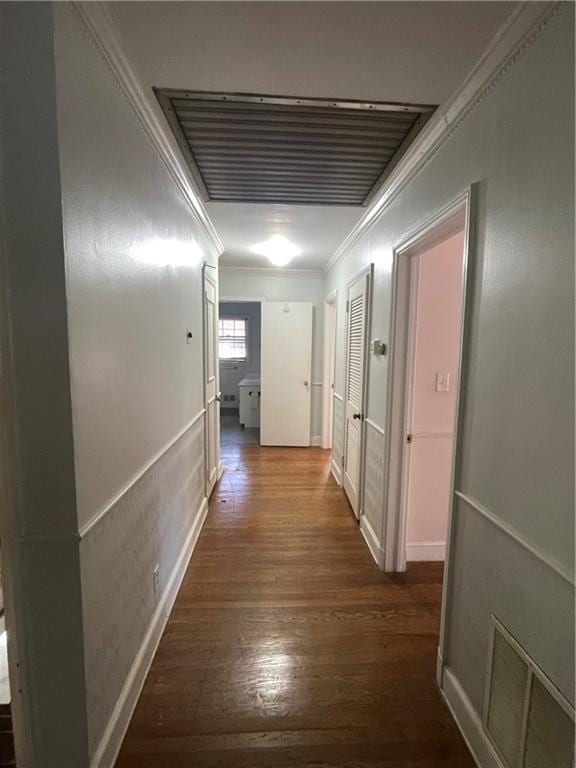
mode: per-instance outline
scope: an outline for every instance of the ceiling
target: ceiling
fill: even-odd
[[[358,219],[360,209],[356,207],[324,206],[269,205],[236,203],[206,203],[209,215],[220,237],[225,244],[233,242],[233,249],[227,248],[219,262],[224,266],[245,266],[249,267],[270,266],[268,260],[251,252],[251,246],[267,239],[274,234],[283,234],[303,249],[302,254],[291,261],[289,267],[297,269],[321,269],[329,257],[348,234]],[[262,217],[265,209],[265,224]]]
[[[113,2],[106,5],[119,31],[129,57],[146,87],[267,94],[330,99],[442,104],[460,84],[516,4],[507,2],[312,2],[170,2]],[[265,258],[251,254],[250,246],[268,239],[272,234],[282,234],[303,249],[302,255],[289,266],[314,269],[323,265],[363,213],[362,207],[209,202],[205,205],[226,249],[221,263],[236,266],[270,266]]]

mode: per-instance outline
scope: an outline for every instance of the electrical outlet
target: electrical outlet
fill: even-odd
[[[160,567],[157,563],[153,571],[153,586],[154,594],[157,595],[159,589],[160,581]]]

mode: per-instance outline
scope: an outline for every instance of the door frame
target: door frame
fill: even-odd
[[[222,476],[223,472],[223,467],[221,459],[220,440],[220,418],[219,405],[221,394],[219,390],[219,366],[218,343],[218,307],[219,303],[218,286],[218,277],[214,279],[210,276],[209,269],[215,269],[217,277],[218,269],[204,261],[202,269],[202,296],[203,360],[203,396],[205,417],[204,422],[204,457],[205,497],[209,498],[215,486]],[[216,475],[214,481],[211,485],[208,462],[209,456],[209,412],[207,396],[208,349],[206,295],[206,282],[211,284],[215,291],[215,307],[216,311],[215,322],[214,356],[215,396],[215,409],[217,416],[214,432],[214,438],[216,446]]]
[[[366,430],[365,425],[368,396],[369,352],[372,315],[372,302],[374,278],[374,263],[371,262],[352,276],[347,282],[345,288],[345,300],[348,301],[349,288],[362,277],[367,277],[367,283],[364,348],[363,371],[363,382],[361,400],[360,439],[360,465],[358,481],[358,513],[353,512],[359,524],[363,514],[365,465],[365,452]],[[348,398],[348,327],[349,319],[348,312],[346,308],[346,320],[344,340],[345,346],[344,393],[343,453],[341,470],[342,488],[344,488],[345,464],[346,455],[345,451],[346,441],[346,405]]]
[[[326,449],[332,449],[334,406],[333,400],[336,353],[337,315],[338,309],[338,291],[336,290],[324,299],[323,306],[324,353],[323,362],[323,390],[322,395],[323,405],[322,439],[321,448]]]
[[[427,250],[460,231],[464,230],[462,285],[461,331],[459,349],[458,384],[455,401],[455,435],[450,478],[450,501],[443,583],[442,606],[439,646],[439,665],[437,675],[440,682],[448,616],[448,596],[450,592],[451,569],[454,543],[454,527],[453,523],[455,471],[458,448],[461,442],[462,422],[461,405],[462,401],[465,343],[471,291],[470,258],[473,248],[477,184],[473,184],[457,197],[398,241],[393,250],[390,360],[391,368],[387,401],[387,412],[386,507],[384,568],[385,572],[394,572],[406,568],[406,515],[404,487],[405,419],[408,392],[406,388],[410,351],[408,347],[410,290],[413,286],[404,256]]]

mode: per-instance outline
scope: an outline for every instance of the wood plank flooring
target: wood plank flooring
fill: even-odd
[[[462,739],[439,695],[434,681],[442,571],[438,564],[414,564],[404,576],[387,577],[376,568],[341,490],[329,475],[329,453],[318,449],[281,449],[242,444],[232,438],[224,441],[225,474],[212,496],[209,514],[118,758],[117,768],[474,768]]]

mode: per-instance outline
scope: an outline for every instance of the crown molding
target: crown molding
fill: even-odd
[[[334,267],[350,250],[381,215],[418,175],[512,67],[538,38],[565,3],[557,0],[553,2],[523,2],[503,24],[467,77],[447,101],[433,116],[394,169],[362,217],[324,266],[325,274]]]
[[[224,274],[241,277],[265,277],[296,278],[324,279],[324,272],[320,269],[296,269],[268,267],[234,267],[220,266],[219,269],[220,274]]]
[[[151,93],[148,95],[128,60],[109,12],[101,2],[82,2],[75,0],[69,4],[74,9],[81,24],[102,59],[144,133],[163,163],[203,231],[216,257],[224,251],[224,247],[209,217],[175,141],[163,121],[155,110]]]

